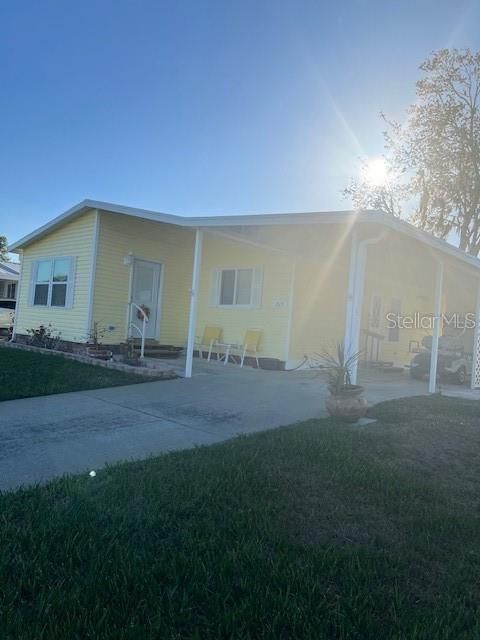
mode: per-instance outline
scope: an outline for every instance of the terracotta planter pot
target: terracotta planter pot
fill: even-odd
[[[361,395],[364,390],[362,386],[353,386],[346,389],[337,395],[330,395],[326,400],[326,407],[330,416],[335,417],[348,422],[355,422],[359,419],[365,416],[368,409],[368,404],[366,399]]]

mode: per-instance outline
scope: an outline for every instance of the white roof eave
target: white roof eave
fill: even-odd
[[[394,218],[380,211],[352,210],[299,213],[261,214],[186,217],[130,207],[106,202],[86,199],[8,247],[8,251],[15,252],[58,227],[67,221],[93,209],[174,225],[185,228],[202,228],[244,226],[260,226],[283,225],[351,223],[353,218],[353,223],[376,223],[413,238],[435,249],[463,262],[476,269],[480,269],[480,260],[469,255],[443,240],[437,238],[405,221]]]

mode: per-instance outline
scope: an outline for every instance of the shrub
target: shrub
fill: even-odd
[[[27,329],[28,338],[27,341],[28,345],[49,349],[55,349],[58,347],[61,337],[61,333],[56,331],[50,323],[46,326],[42,324],[37,328]]]

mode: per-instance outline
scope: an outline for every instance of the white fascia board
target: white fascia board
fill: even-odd
[[[362,215],[367,212],[359,211],[350,210],[346,211],[333,211],[298,213],[262,214],[232,215],[188,218],[183,218],[183,220],[188,222],[187,226],[202,227],[235,226],[257,226],[313,224],[321,224],[344,223]]]
[[[61,225],[66,220],[82,213],[89,208],[83,204],[88,201],[83,201],[51,220],[34,231],[8,246],[8,252],[18,252],[18,249],[28,244],[32,241],[44,235],[49,231],[56,227]]]
[[[299,213],[259,214],[187,217],[131,207],[100,201],[86,199],[31,233],[9,246],[8,251],[15,252],[64,223],[68,219],[73,218],[91,209],[119,214],[192,229],[219,227],[256,226],[348,223],[377,223],[401,233],[463,262],[476,269],[480,269],[480,260],[469,255],[445,241],[434,237],[406,222],[377,210],[349,210]]]
[[[147,210],[100,201],[86,199],[12,244],[7,248],[11,252],[16,252],[21,248],[42,237],[68,220],[78,216],[92,209],[126,215],[133,217],[189,228],[229,226],[248,226],[309,224],[344,222],[359,212],[351,211],[298,213],[232,215],[200,217],[186,217]]]
[[[239,216],[228,216],[205,218],[189,218],[189,225],[201,227],[254,226],[283,225],[349,223],[375,223],[386,227],[415,239],[420,242],[462,261],[475,269],[480,269],[480,260],[455,247],[444,240],[437,238],[407,222],[378,211],[362,211],[321,212],[315,213],[274,214]]]
[[[183,222],[189,219],[181,216],[126,206],[99,201],[87,200],[83,202],[88,205],[88,208],[93,208],[102,211],[126,215],[139,218],[181,226],[191,226]]]
[[[155,221],[179,225],[183,218],[169,214],[158,213],[154,212],[100,201],[90,200],[86,199],[48,222],[31,233],[23,237],[9,246],[7,251],[14,252],[45,235],[52,230],[60,226],[68,220],[73,219],[89,210],[96,209]]]
[[[17,281],[19,280],[19,276],[18,274],[8,273],[4,271],[0,270],[0,280],[5,281]]]
[[[476,269],[480,269],[480,259],[470,255],[448,243],[447,241],[435,237],[425,231],[417,228],[405,221],[382,214],[383,218],[381,220],[377,218],[375,221],[387,226],[396,231],[413,238],[420,242],[463,262]]]
[[[14,263],[0,263],[0,278],[14,280],[18,279],[20,270],[20,264]]]

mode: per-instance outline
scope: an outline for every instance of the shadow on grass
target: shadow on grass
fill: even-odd
[[[1,627],[6,638],[41,640],[63,638],[129,639],[136,638],[253,638],[443,639],[474,638],[480,635],[479,597],[480,543],[478,536],[479,451],[478,406],[468,401],[425,397],[388,402],[373,408],[377,423],[361,428],[322,419],[241,438],[219,445],[113,466],[91,478],[86,476],[61,479],[46,486],[3,495],[0,501],[2,552],[0,563]]]

